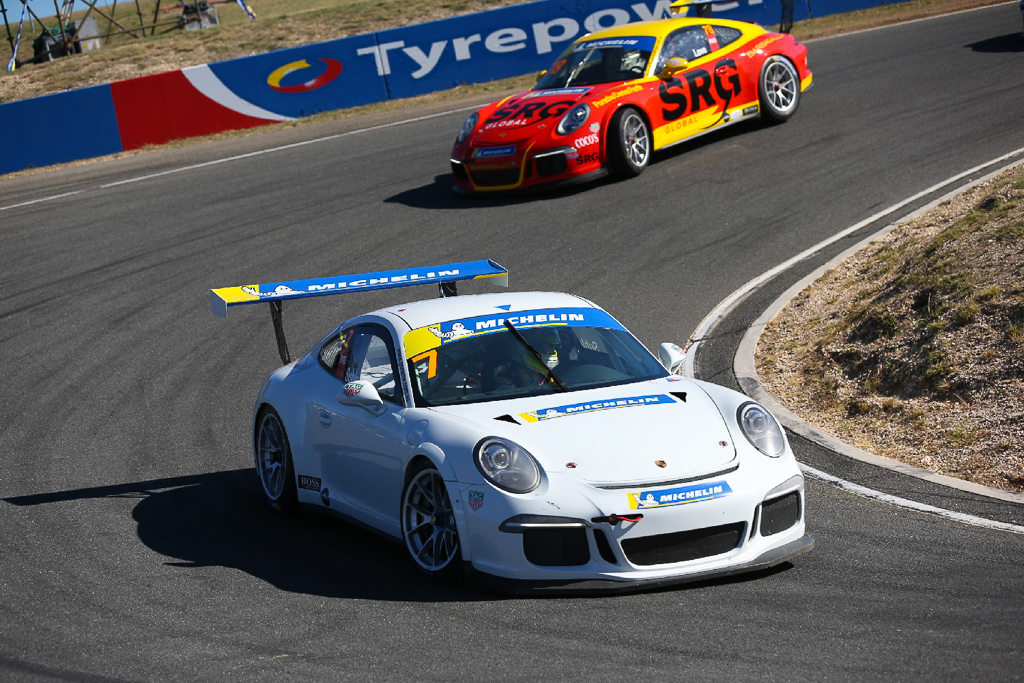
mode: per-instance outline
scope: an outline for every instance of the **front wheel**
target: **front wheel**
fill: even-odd
[[[259,414],[254,439],[254,453],[256,470],[265,496],[270,505],[279,512],[294,512],[298,507],[296,484],[288,439],[282,422],[277,412],[268,406],[263,408]]]
[[[413,470],[403,491],[401,506],[401,523],[403,540],[410,556],[419,569],[430,576],[439,577],[453,577],[460,571],[460,544],[452,504],[442,477],[432,465],[422,463]]]
[[[782,122],[788,120],[795,112],[800,102],[800,80],[796,68],[788,59],[774,54],[766,60],[762,68],[759,81],[759,91],[760,109],[765,118],[773,122]]]
[[[650,131],[647,122],[636,109],[627,106],[615,113],[610,123],[607,155],[611,171],[614,175],[624,178],[631,178],[640,175],[649,162],[652,148]]]

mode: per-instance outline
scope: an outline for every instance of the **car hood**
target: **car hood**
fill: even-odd
[[[671,481],[714,474],[730,468],[737,456],[733,439],[717,406],[694,382],[676,377],[594,390],[550,394],[541,397],[437,408],[433,410],[470,421],[487,433],[512,440],[526,448],[549,473],[565,472],[593,485],[633,484]]]
[[[565,113],[580,101],[596,96],[622,84],[615,83],[603,85],[527,91],[519,93],[499,103],[497,107],[486,115],[473,138],[474,145],[497,145],[523,142],[544,131],[553,131]]]

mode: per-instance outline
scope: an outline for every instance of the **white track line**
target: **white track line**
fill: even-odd
[[[754,352],[759,337],[765,326],[788,301],[828,270],[891,230],[900,222],[908,221],[956,195],[1009,169],[1024,164],[1024,160],[1017,160],[953,190],[882,229],[836,257],[789,288],[749,327],[740,344],[734,360],[734,371],[741,384],[746,384],[753,398],[762,402],[790,429],[823,446],[848,457],[944,485],[1009,502],[1024,503],[1024,496],[983,486],[941,475],[862,451],[814,428],[799,417],[779,404],[762,386],[754,368]],[[707,315],[690,338],[691,342],[686,358],[685,374],[695,378],[694,362],[702,340],[741,300],[777,274],[839,239],[924,197],[968,176],[1024,153],[1022,148],[956,175],[855,225],[801,253],[797,256],[753,279],[735,291]],[[1007,523],[943,509],[888,494],[847,481],[801,463],[802,470],[809,475],[861,495],[909,509],[925,512],[977,526],[1024,534],[1024,526]]]
[[[479,108],[480,104],[460,108],[373,126],[276,147],[187,166],[119,181],[103,184],[94,187],[40,198],[7,206],[0,206],[1,211],[47,202],[97,189],[106,189],[156,178],[191,171],[220,164],[256,157],[272,153],[301,147],[388,128],[419,122]]]

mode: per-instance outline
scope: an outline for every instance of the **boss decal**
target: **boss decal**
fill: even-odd
[[[683,505],[703,502],[723,497],[733,493],[731,488],[726,481],[720,481],[692,486],[634,492],[628,493],[630,509],[647,509]]]
[[[602,401],[598,401],[559,406],[519,414],[526,422],[537,422],[576,414],[593,412],[612,409],[637,407],[661,404],[669,404],[675,402],[669,395],[649,395]]]
[[[695,113],[704,109],[721,107],[723,115],[734,97],[740,94],[742,88],[735,62],[732,58],[722,58],[715,64],[713,76],[702,67],[685,72],[681,77],[674,77],[659,84],[659,96],[663,104],[662,112],[663,118],[667,123]]]
[[[322,486],[322,482],[320,478],[306,475],[298,475],[298,487],[301,489],[319,492]]]

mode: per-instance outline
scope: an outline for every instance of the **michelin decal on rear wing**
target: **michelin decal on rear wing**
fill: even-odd
[[[442,285],[463,280],[491,278],[493,284],[507,287],[508,270],[491,260],[477,261],[331,277],[211,289],[211,305],[213,314],[226,319],[228,308],[234,306],[345,293],[349,292],[377,290],[418,285],[435,284]]]
[[[362,291],[371,291],[418,285],[437,284],[441,297],[457,295],[456,282],[468,280],[485,279],[497,286],[508,286],[508,271],[491,259],[340,276],[210,289],[212,314],[226,319],[228,307],[260,303],[269,303],[280,353],[284,364],[290,362],[281,319],[282,302],[287,300]]]

